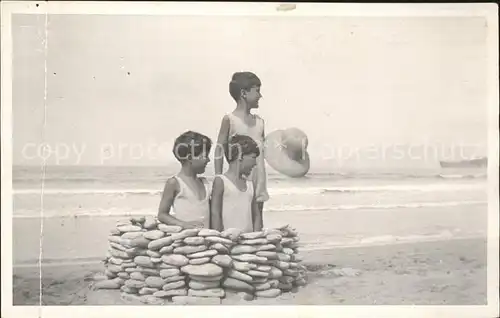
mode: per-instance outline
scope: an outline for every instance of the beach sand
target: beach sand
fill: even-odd
[[[308,271],[309,283],[294,293],[284,294],[276,299],[259,299],[249,302],[233,296],[223,300],[222,304],[233,305],[360,305],[485,305],[487,289],[486,266],[486,239],[457,239],[428,242],[309,251],[302,252]],[[135,305],[140,304],[122,301],[118,290],[108,290],[94,291],[89,288],[93,274],[103,271],[103,264],[85,265],[44,266],[42,273],[43,294],[42,299],[44,305]],[[38,305],[40,300],[39,293],[40,275],[37,267],[15,267],[13,279],[13,305]]]

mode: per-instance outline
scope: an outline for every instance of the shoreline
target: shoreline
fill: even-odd
[[[334,249],[300,252],[304,258],[304,264],[308,269],[308,284],[296,293],[284,294],[276,299],[268,300],[264,299],[248,302],[229,297],[222,302],[228,305],[360,305],[405,305],[414,304],[429,305],[433,304],[460,305],[481,305],[486,303],[487,290],[486,267],[486,239],[465,239],[434,242],[409,243],[386,246],[354,247],[347,249]],[[43,297],[45,305],[128,305],[121,300],[119,291],[93,291],[89,290],[90,276],[104,270],[103,264],[79,265],[42,266],[42,283],[44,290]],[[39,300],[40,272],[37,267],[24,268],[13,267],[13,289],[14,305],[36,305]]]

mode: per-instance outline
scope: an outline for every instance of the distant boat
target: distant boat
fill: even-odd
[[[466,160],[458,161],[440,161],[440,166],[443,168],[471,168],[486,167],[488,162],[488,161],[487,157],[484,157],[480,158]]]

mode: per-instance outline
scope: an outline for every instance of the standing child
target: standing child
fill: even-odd
[[[229,164],[229,168],[225,174],[216,176],[213,183],[211,199],[211,208],[212,228],[220,231],[230,228],[236,228],[246,232],[260,231],[263,226],[262,215],[259,210],[254,189],[253,182],[246,180],[256,165],[260,152],[258,145],[252,138],[242,135],[233,135],[224,149],[226,158]]]
[[[174,156],[181,164],[181,168],[178,174],[167,180],[162,196],[158,213],[158,220],[163,223],[171,225],[179,225],[185,228],[209,228],[210,216],[210,208],[209,197],[211,192],[209,182],[204,178],[197,176],[204,173],[206,166],[210,160],[209,155],[211,147],[211,140],[206,136],[196,132],[188,131],[179,136],[175,141],[173,149]],[[175,218],[169,211],[173,208]]]
[[[256,166],[248,178],[252,180],[259,214],[262,220],[262,214],[264,202],[268,200],[269,196],[267,190],[267,179],[263,149],[265,137],[264,126],[264,121],[259,115],[251,114],[251,110],[259,108],[259,99],[263,97],[260,92],[261,85],[261,81],[254,73],[248,72],[238,72],[233,74],[229,87],[230,94],[236,102],[236,107],[233,112],[223,117],[218,137],[218,146],[215,150],[215,175],[223,174],[223,167],[224,161],[221,146],[226,147],[230,137],[236,134],[249,136],[257,143],[260,150],[260,154],[256,159]]]

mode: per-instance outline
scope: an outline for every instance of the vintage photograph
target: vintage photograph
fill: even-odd
[[[12,306],[229,305],[395,305],[490,306],[488,260],[498,259],[488,248],[490,207],[492,182],[498,185],[498,175],[487,174],[491,165],[498,167],[498,149],[491,149],[492,114],[498,116],[498,104],[492,103],[492,67],[492,37],[498,38],[498,27],[480,15],[298,15],[301,5],[270,5],[276,14],[119,14],[108,11],[89,13],[11,13],[9,21],[11,48],[11,105],[2,104],[2,157],[8,141],[12,166],[5,167],[2,159],[2,201],[7,194],[13,204],[1,213],[12,219]],[[9,106],[12,139],[4,140],[4,108]],[[11,169],[11,189],[4,193],[4,169]]]

